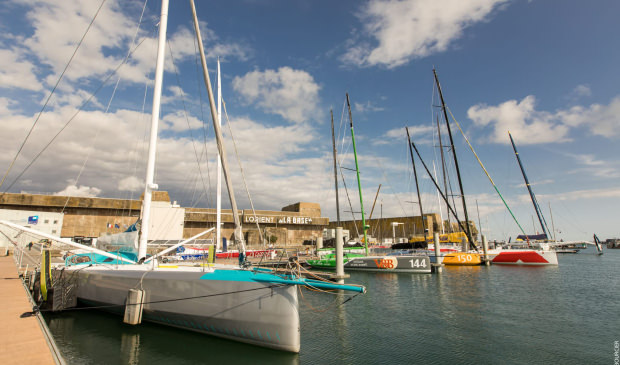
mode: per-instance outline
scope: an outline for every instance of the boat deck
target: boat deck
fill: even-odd
[[[33,311],[29,300],[28,295],[18,275],[17,269],[12,257],[3,255],[0,259],[0,308],[0,323],[2,323],[2,331],[0,331],[0,363],[5,365],[10,364],[56,364],[53,357],[37,318],[33,316],[21,318],[22,313]]]

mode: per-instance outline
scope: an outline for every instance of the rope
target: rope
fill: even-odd
[[[235,294],[259,290],[270,289],[286,286],[286,284],[276,284],[265,287],[249,289],[235,291],[229,292],[212,294],[197,296],[179,298],[162,300],[145,302],[130,304],[110,305],[79,307],[72,308],[54,311],[57,312],[61,312],[77,310],[97,309],[112,308],[124,307],[128,305],[135,306],[135,305],[154,304],[180,301],[212,297]],[[52,312],[52,310],[46,309],[41,309],[37,306],[29,313],[42,312]]]
[[[521,226],[501,194],[496,185],[490,176],[488,172],[479,158],[473,147],[456,119],[448,107],[447,109],[458,128],[462,134],[470,149],[474,155],[497,193],[506,207],[510,213],[513,219],[527,239],[529,245],[529,239]]]

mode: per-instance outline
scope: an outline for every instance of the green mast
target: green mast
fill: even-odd
[[[363,230],[364,240],[365,254],[368,255],[368,248],[367,231],[369,227],[366,225],[363,204],[363,200],[359,169],[357,156],[356,151],[356,146],[355,141],[353,124],[351,111],[349,97],[348,93],[346,93],[346,98],[350,123],[352,142],[356,168],[357,179],[359,194],[361,211]]]

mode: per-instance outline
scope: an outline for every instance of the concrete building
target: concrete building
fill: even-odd
[[[428,237],[433,237],[434,232],[442,233],[442,224],[444,227],[444,231],[449,232],[447,221],[442,222],[438,213],[424,214],[424,219],[420,216],[413,216],[382,218],[366,220],[366,224],[371,226],[367,233],[379,243],[393,243],[404,242],[414,236],[419,237],[424,237],[425,230]],[[363,236],[362,224],[361,219],[354,221],[341,221],[340,225],[345,229],[350,231],[351,237],[353,239]],[[478,231],[474,223],[470,221],[470,226],[475,240]],[[461,231],[457,223],[451,222],[452,232]],[[328,229],[336,228],[338,222],[329,222]],[[396,242],[393,241],[395,236]],[[374,242],[371,238],[370,242]]]
[[[29,217],[38,216],[38,226],[29,226],[60,237],[83,240],[121,232],[137,221],[140,215],[141,200],[74,197],[45,195],[0,193],[0,218],[26,225]],[[285,207],[280,211],[265,211],[239,210],[247,246],[257,246],[266,245],[270,242],[279,247],[302,245],[304,241],[317,239],[329,223],[329,219],[321,216],[320,204],[315,203],[299,202]],[[184,208],[171,201],[168,192],[158,191],[153,193],[152,216],[149,240],[183,240],[214,226],[216,222],[216,210],[203,208]],[[231,210],[222,209],[222,237],[228,241],[232,240],[234,225]]]

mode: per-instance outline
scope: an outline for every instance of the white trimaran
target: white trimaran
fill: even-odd
[[[366,289],[355,285],[342,285],[287,275],[277,275],[271,271],[215,264],[208,267],[166,267],[158,265],[157,257],[197,237],[182,242],[147,259],[147,247],[152,191],[158,189],[153,179],[155,163],[158,121],[163,77],[168,7],[169,0],[162,0],[149,152],[138,251],[138,262],[125,265],[111,265],[71,266],[64,269],[77,275],[77,296],[79,301],[92,305],[116,306],[117,311],[122,313],[130,290],[138,289],[144,292],[142,319],[163,324],[284,351],[298,352],[300,348],[300,325],[298,307],[297,286],[307,286],[326,289],[340,289],[362,292]],[[220,127],[208,73],[194,3],[190,0],[211,111],[224,178],[228,188],[235,225],[234,238],[241,252],[245,252],[240,222],[224,149]],[[52,236],[5,221],[0,221],[0,225],[46,237],[55,242],[83,248],[115,259],[116,255]],[[128,259],[118,257],[122,262]]]

